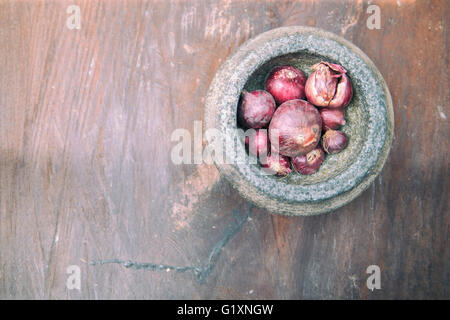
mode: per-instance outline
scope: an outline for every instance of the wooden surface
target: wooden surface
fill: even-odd
[[[362,1],[99,1],[0,1],[0,299],[98,299],[221,298],[237,299],[362,298],[450,298],[449,285],[449,105],[448,24],[450,12],[449,1],[370,1],[381,8],[381,30],[370,30],[366,27],[368,2]],[[192,134],[195,120],[203,120],[203,103],[210,81],[224,59],[246,40],[271,28],[293,25],[311,25],[339,34],[357,45],[376,63],[391,91],[395,108],[395,141],[385,168],[372,186],[355,201],[331,214],[304,218],[279,217],[249,205],[220,177],[215,167],[204,165],[175,165],[170,161],[171,133],[177,128],[187,128]],[[366,268],[373,263],[381,267],[381,289],[371,292],[366,286]],[[73,3],[81,7],[81,30],[71,30],[66,27],[66,8]],[[68,265],[78,265],[81,270],[81,290],[69,290],[66,286]],[[101,266],[90,262],[117,259]],[[128,260],[153,264],[126,264]],[[170,266],[191,268],[175,270]]]

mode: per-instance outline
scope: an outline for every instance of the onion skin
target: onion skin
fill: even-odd
[[[314,106],[305,100],[296,99],[285,102],[278,107],[273,116],[269,126],[269,137],[273,149],[283,155],[290,157],[294,157],[306,154],[315,148],[319,142],[322,129],[322,120],[318,111]]]
[[[318,171],[325,157],[324,151],[319,147],[302,156],[295,157],[291,159],[292,165],[296,172],[303,175],[309,175],[314,173]]]
[[[350,102],[353,95],[353,91],[350,79],[346,74],[346,70],[342,66],[322,61],[319,63],[312,66],[313,71],[309,76],[306,82],[305,89],[305,94],[309,102],[318,107],[339,108],[345,108]]]
[[[246,146],[248,149],[249,153],[254,155],[255,156],[265,156],[267,155],[269,150],[270,150],[270,143],[268,138],[268,134],[266,129],[258,129],[250,134],[250,135],[245,137],[245,142]]]
[[[287,157],[276,153],[272,153],[265,157],[261,160],[261,167],[265,169],[265,171],[273,175],[280,176],[286,176],[292,171],[290,165],[290,159]]]
[[[328,106],[330,108],[345,108],[350,102],[353,96],[353,91],[350,79],[349,78],[346,74],[342,74],[342,78],[341,79],[337,85],[336,93]]]
[[[266,127],[269,123],[275,111],[276,107],[275,101],[271,95],[267,91],[261,90],[257,90],[250,92],[243,90],[242,100],[238,108],[238,120],[241,125],[246,128],[261,128]]]
[[[268,75],[265,82],[265,88],[274,98],[277,104],[281,104],[289,100],[298,99],[305,99],[305,89],[306,77],[304,73],[300,70],[292,66],[279,66],[272,69]]]
[[[332,130],[327,130],[323,136],[322,137],[322,146],[325,151],[329,154],[334,154],[338,153],[344,149],[347,145],[348,143],[348,139],[346,135],[342,131]]]
[[[326,108],[320,108],[319,112],[321,116],[324,130],[334,129],[338,129],[341,126],[345,125],[346,123],[344,110],[341,108],[334,109]]]

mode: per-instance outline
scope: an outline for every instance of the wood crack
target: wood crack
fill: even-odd
[[[187,272],[193,272],[198,282],[202,284],[206,283],[206,278],[212,273],[219,259],[223,249],[228,243],[242,228],[246,221],[248,221],[252,212],[252,205],[249,204],[243,214],[237,208],[232,211],[233,220],[224,230],[221,238],[213,247],[208,257],[206,264],[202,267],[196,266],[178,266],[163,264],[158,264],[150,262],[139,262],[128,260],[114,259],[95,261],[91,261],[89,265],[121,264],[126,268],[138,270],[163,271],[174,271],[182,273]]]

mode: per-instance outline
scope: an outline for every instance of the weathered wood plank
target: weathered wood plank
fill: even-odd
[[[0,1],[0,284],[0,298],[55,298],[59,299],[160,298],[449,298],[449,151],[448,108],[450,100],[448,70],[448,27],[449,5],[447,1],[371,1],[381,7],[382,30],[369,30],[366,25],[368,1],[313,1],[79,1],[82,17],[80,30],[68,30],[66,9],[73,1]],[[383,172],[370,189],[350,204],[332,214],[305,218],[278,217],[248,205],[219,175],[215,167],[204,165],[173,165],[170,160],[170,134],[177,128],[186,128],[193,134],[194,120],[203,120],[203,103],[210,81],[225,58],[247,39],[272,28],[290,25],[316,26],[342,35],[365,51],[384,75],[392,94],[396,116],[393,150]],[[227,227],[233,223],[232,211],[251,218],[220,252],[217,263],[202,285],[191,272],[136,270],[115,264],[89,266],[89,261],[107,259],[130,260],[175,266],[205,267],[208,256],[227,233]],[[366,287],[366,267],[377,263],[382,269],[382,289],[371,292]],[[81,290],[68,290],[66,268],[70,265],[80,265],[82,278]]]

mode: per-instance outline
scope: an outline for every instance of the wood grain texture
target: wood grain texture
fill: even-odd
[[[366,26],[368,1],[359,1],[84,1],[0,1],[0,299],[155,299],[168,298],[217,299],[384,298],[449,298],[449,133],[448,18],[450,14],[449,1],[370,1],[381,8],[381,30],[369,30]],[[376,64],[390,88],[395,108],[395,141],[386,166],[374,184],[356,200],[332,214],[312,217],[279,217],[249,205],[220,177],[215,167],[204,165],[174,165],[170,160],[172,130],[186,127],[192,134],[194,120],[203,120],[203,103],[210,81],[225,58],[246,40],[273,27],[308,24],[339,34],[359,46]],[[90,260],[119,259],[177,266],[203,266],[234,220],[233,211],[250,218],[222,248],[214,266],[203,284],[191,272],[137,270],[117,264],[89,265]],[[379,264],[382,274],[382,290],[369,291],[366,286],[366,267]],[[66,289],[66,268],[70,265],[81,266],[81,290]],[[66,8],[72,4],[81,5],[81,30],[68,30]]]

